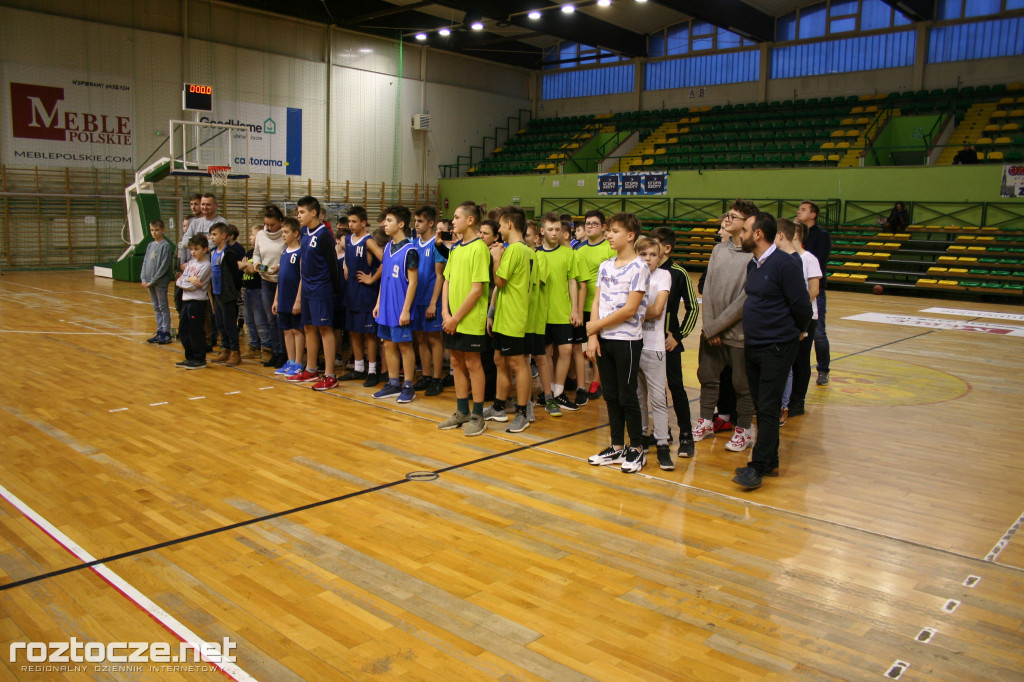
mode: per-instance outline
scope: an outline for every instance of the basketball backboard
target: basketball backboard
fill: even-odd
[[[193,121],[170,120],[169,148],[171,161],[170,175],[208,176],[210,167],[231,167],[228,179],[243,179],[249,177],[249,129],[245,126],[210,123]]]

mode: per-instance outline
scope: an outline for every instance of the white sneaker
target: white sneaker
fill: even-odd
[[[745,429],[741,427],[736,427],[730,441],[724,446],[727,451],[740,452],[751,446],[753,442],[752,434],[750,429]]]
[[[483,419],[488,421],[507,422],[508,418],[506,410],[502,409],[500,410],[496,409],[492,406],[486,406],[483,411]]]
[[[637,473],[646,465],[646,456],[641,448],[627,447],[623,461],[621,465],[621,471],[624,473]]]
[[[712,420],[701,418],[699,418],[696,426],[692,428],[692,437],[695,442],[710,437],[714,437],[714,425]]]

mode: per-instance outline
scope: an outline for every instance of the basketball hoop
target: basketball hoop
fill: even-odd
[[[207,170],[208,170],[213,186],[226,186],[231,168],[230,166],[208,166]]]

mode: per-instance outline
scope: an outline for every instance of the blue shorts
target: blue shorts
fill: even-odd
[[[379,338],[386,341],[390,341],[394,343],[408,343],[412,342],[413,336],[413,331],[411,325],[401,326],[389,326],[381,324],[377,324],[377,334]]]
[[[346,322],[345,329],[352,333],[371,334],[377,334],[376,330],[377,326],[371,313],[348,310],[346,313]]]
[[[429,306],[414,306],[412,313],[412,317],[411,326],[413,331],[426,332],[443,332],[443,318],[440,308],[440,302],[436,306],[436,316],[432,319],[426,318],[426,312]]]
[[[292,330],[302,331],[303,327],[301,321],[301,315],[289,312],[279,312],[277,316],[278,322],[278,327],[281,331]]]
[[[308,325],[320,327],[330,327],[333,325],[334,303],[333,299],[311,299],[303,298],[301,301],[301,321],[304,326]]]

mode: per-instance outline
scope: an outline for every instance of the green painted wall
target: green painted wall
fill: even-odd
[[[678,171],[669,174],[667,198],[708,199],[737,197],[793,199],[803,197],[812,199],[869,202],[1006,202],[999,196],[1002,165],[966,166],[832,168],[828,169],[803,168],[793,169]],[[529,212],[540,210],[542,198],[559,198],[596,197],[596,173],[536,176],[499,176],[476,178],[440,179],[439,194],[442,207],[447,200],[450,207],[441,210],[444,217],[450,217],[458,203],[468,200],[486,204],[491,208],[516,202]]]

